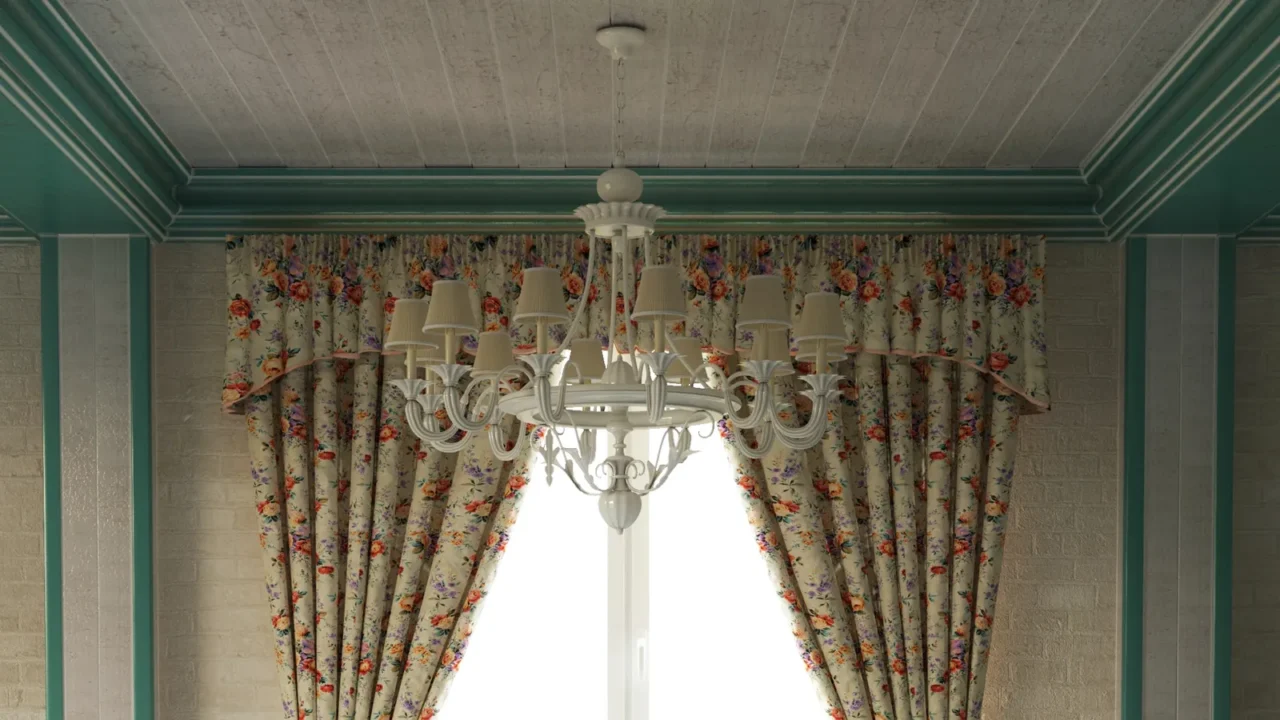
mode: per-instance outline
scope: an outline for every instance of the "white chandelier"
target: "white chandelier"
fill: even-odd
[[[794,426],[795,411],[776,386],[783,377],[794,374],[788,336],[790,314],[780,275],[756,275],[747,279],[737,326],[754,337],[750,359],[730,375],[704,360],[699,339],[672,335],[668,326],[686,318],[686,306],[680,271],[673,265],[647,265],[642,269],[638,291],[630,280],[633,243],[646,241],[665,212],[660,206],[639,202],[643,180],[624,165],[619,132],[615,164],[596,181],[601,201],[576,208],[588,235],[587,280],[571,319],[564,300],[560,270],[546,267],[525,268],[513,321],[536,326],[536,352],[515,357],[507,331],[480,332],[471,289],[463,280],[436,280],[429,299],[398,299],[385,347],[405,349],[406,378],[392,382],[406,397],[406,420],[416,436],[438,451],[453,453],[484,435],[497,459],[508,462],[523,453],[528,434],[525,424],[547,428],[541,451],[550,483],[555,468],[563,472],[580,492],[600,496],[599,508],[607,524],[620,532],[636,521],[643,496],[661,487],[691,452],[691,428],[726,418],[738,450],[750,458],[762,458],[776,440],[792,450],[814,447],[827,431],[827,407],[835,398],[841,376],[830,372],[830,362],[842,359],[846,340],[838,294],[808,293],[795,337],[801,349],[796,359],[812,361],[814,373],[800,376],[813,407],[805,425]],[[607,361],[596,339],[574,339],[584,317],[599,244],[612,243],[611,304],[621,295],[624,318],[612,317]],[[597,41],[612,53],[619,90],[617,124],[621,126],[623,65],[626,57],[643,43],[643,30],[612,25],[597,32]],[[663,431],[653,462],[633,459],[625,451],[632,432]],[[460,337],[479,334],[474,365],[456,363]],[[633,325],[651,323],[654,337],[650,348],[638,348]],[[552,348],[548,329],[569,322],[564,341]],[[602,429],[609,435],[609,455],[597,458],[597,436]],[[624,327],[631,353],[618,352],[618,327]],[[752,430],[754,443],[742,435]]]

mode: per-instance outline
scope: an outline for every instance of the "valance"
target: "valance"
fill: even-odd
[[[791,311],[797,320],[807,291],[839,292],[850,352],[945,358],[985,372],[1022,398],[1025,411],[1049,406],[1043,301],[1045,244],[1042,237],[979,235],[733,235],[659,235],[637,247],[630,268],[669,262],[681,268],[688,311],[687,323],[675,330],[701,339],[707,349],[724,352],[751,346],[751,337],[736,332],[736,309],[749,274],[782,274]],[[635,277],[613,278],[609,243],[598,242],[594,268],[588,269],[588,244],[581,234],[439,235],[325,235],[237,236],[227,241],[228,335],[223,405],[238,412],[244,398],[290,371],[324,359],[383,352],[382,342],[397,297],[429,297],[435,279],[465,279],[474,290],[475,311],[484,330],[509,329],[518,348],[532,348],[533,329],[511,323],[524,267],[545,266],[560,268],[569,307],[586,291],[590,303],[582,333],[607,343],[615,304],[599,300],[620,282],[634,282]],[[643,344],[646,328],[636,335]]]

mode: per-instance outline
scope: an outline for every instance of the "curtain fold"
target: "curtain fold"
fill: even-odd
[[[285,715],[300,718],[431,718],[461,661],[475,613],[505,547],[525,482],[526,462],[503,463],[495,459],[485,443],[474,443],[455,456],[423,449],[405,425],[403,398],[382,377],[404,374],[398,363],[385,369],[382,355],[367,354],[349,359],[327,359],[290,373],[246,400],[246,413],[270,608]]]
[[[807,451],[790,451],[778,444],[758,462],[729,447],[757,541],[789,614],[800,653],[833,717],[862,720],[980,719],[1015,454],[1019,399],[1011,389],[972,367],[942,359],[858,354],[839,368],[848,380],[839,406],[828,413],[831,430],[818,447]],[[808,405],[804,398],[794,397],[801,420]]]

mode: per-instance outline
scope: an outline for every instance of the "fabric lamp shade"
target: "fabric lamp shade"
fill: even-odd
[[[521,323],[545,320],[556,322],[565,322],[571,317],[566,309],[560,272],[554,268],[544,267],[536,267],[524,269],[521,290],[513,319]]]
[[[396,300],[392,317],[392,324],[384,344],[386,348],[404,347],[431,348],[439,346],[422,330],[428,311],[428,301],[424,299],[401,298]]]
[[[665,376],[668,380],[681,380],[691,378],[690,370],[696,371],[703,363],[702,347],[700,339],[688,337],[677,337],[672,339],[673,350],[677,353],[678,359],[670,365]]]
[[[669,320],[686,318],[685,298],[678,269],[672,265],[663,265],[643,268],[637,296],[632,314],[633,319],[645,318]]]
[[[757,333],[755,343],[752,348],[751,359],[777,361],[785,364],[773,374],[778,375],[787,375],[792,374],[794,370],[791,360],[788,332],[786,329],[771,329],[767,331]]]
[[[798,350],[794,359],[800,362],[812,362],[817,360],[817,340],[804,340],[798,342]],[[837,341],[829,343],[825,353],[827,362],[832,363],[841,361],[849,357],[842,342]]]
[[[573,363],[577,366],[582,378],[595,380],[601,378],[605,371],[602,348],[601,344],[595,339],[579,339],[572,342],[570,348],[569,362]]]
[[[455,280],[438,280],[434,283],[423,329],[427,331],[442,331],[453,330],[468,334],[476,332],[479,326],[476,317],[470,290],[466,282]]]
[[[781,275],[752,275],[746,281],[743,303],[738,307],[739,317],[737,324],[738,328],[751,328],[756,330],[768,328],[788,328],[791,324],[788,305],[785,299]]]
[[[490,331],[479,334],[477,351],[473,368],[471,373],[473,377],[486,378],[496,375],[506,368],[514,364],[515,360],[510,337],[506,331]]]
[[[800,321],[795,330],[795,335],[798,342],[823,340],[836,341],[843,345],[846,339],[846,334],[838,295],[827,292],[813,292],[806,295],[804,307],[802,311]]]

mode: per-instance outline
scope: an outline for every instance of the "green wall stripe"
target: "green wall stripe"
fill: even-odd
[[[1232,238],[1219,238],[1217,345],[1216,362],[1217,380],[1215,447],[1213,565],[1214,580],[1213,597],[1212,663],[1213,673],[1212,696],[1214,720],[1229,720],[1231,713],[1230,701],[1232,641],[1234,466],[1235,383],[1236,306],[1235,285],[1237,264],[1236,257],[1236,240]]]
[[[62,541],[61,457],[59,335],[59,282],[58,242],[56,237],[41,237],[40,241],[41,361],[43,409],[44,515],[45,607],[46,717],[50,720],[62,720],[64,712]]]
[[[1121,720],[1142,720],[1144,604],[1145,397],[1147,243],[1145,237],[1129,237],[1126,241],[1124,306],[1124,381],[1123,436],[1124,449],[1121,662]]]
[[[152,720],[155,708],[154,567],[154,548],[151,359],[151,246],[146,237],[132,237],[129,242],[129,339],[132,469],[133,646],[134,716],[137,720]]]

